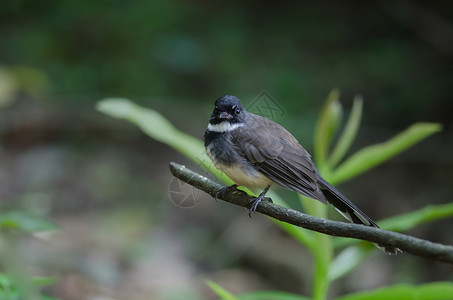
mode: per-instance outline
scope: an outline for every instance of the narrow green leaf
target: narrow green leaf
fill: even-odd
[[[0,290],[4,291],[8,291],[12,289],[12,284],[10,278],[4,273],[0,273]]]
[[[312,294],[313,299],[324,299],[326,298],[329,285],[329,281],[328,274],[333,255],[333,249],[332,238],[331,236],[316,232],[311,232],[313,242],[311,242],[310,247],[311,252],[314,258],[314,272]],[[299,195],[304,208],[308,214],[323,218],[326,218],[327,214],[327,206],[318,201],[309,198],[302,195]]]
[[[190,159],[202,167],[211,172],[227,184],[232,184],[232,181],[224,174],[215,168],[205,151],[202,141],[194,137],[177,130],[168,120],[159,113],[153,110],[141,107],[127,99],[117,98],[110,98],[99,101],[97,105],[97,110],[113,117],[126,120],[131,122],[138,126],[143,132],[152,138],[170,146]]]
[[[44,286],[56,284],[58,282],[58,278],[56,277],[34,277],[32,278],[34,285],[39,286]]]
[[[285,231],[297,241],[303,245],[310,249],[315,241],[313,237],[313,232],[309,230],[302,228],[277,220],[273,218],[268,218],[272,221],[278,226]],[[283,206],[288,207],[287,202],[282,199],[278,194],[271,190],[266,194],[272,199],[274,203]],[[316,202],[311,199],[310,201]]]
[[[9,276],[4,273],[0,273],[0,299],[22,299],[22,295],[19,295],[17,289],[13,285]],[[44,286],[54,284],[59,280],[55,277],[33,277],[32,279],[34,286]],[[54,298],[42,295],[41,299],[58,299]]]
[[[278,226],[285,231],[297,241],[311,250],[315,242],[312,231],[302,228],[277,220],[273,218],[268,218],[271,220]],[[268,196],[272,199],[274,203],[283,206],[288,207],[287,203],[279,196],[272,190],[268,192]],[[314,200],[309,199],[312,201]]]
[[[170,145],[182,153],[191,158],[194,158],[203,155],[205,151],[201,141],[191,136],[178,131],[170,122],[159,113],[153,110],[141,107],[127,99],[117,98],[110,98],[98,102],[97,107],[98,110],[113,117],[128,120],[136,125],[145,133],[156,140]]]
[[[318,168],[322,169],[326,167],[326,163],[328,150],[333,136],[337,130],[341,121],[342,111],[341,103],[339,101],[339,92],[336,88],[330,93],[324,106],[321,112],[316,125],[314,137],[314,149],[315,157]]]
[[[410,212],[403,214],[398,215],[394,217],[388,218],[377,222],[380,227],[387,230],[403,232],[411,229],[417,226],[428,222],[432,222],[438,220],[450,217],[453,217],[453,202],[450,203],[437,205],[429,205],[423,208]],[[343,239],[335,239],[335,247],[343,247],[349,245],[356,244],[359,240],[351,239]]]
[[[379,224],[384,228],[388,230],[397,231],[406,231],[411,229],[421,224],[445,218],[449,217],[453,217],[453,201],[452,203],[437,205],[429,205],[421,209],[411,212],[403,214],[390,218],[380,221]]]
[[[239,300],[241,299],[237,297],[229,292],[219,285],[213,282],[214,281],[207,280],[206,283],[222,300]]]
[[[330,180],[334,185],[352,178],[372,168],[393,157],[422,140],[441,130],[441,125],[436,123],[415,123],[407,129],[386,142],[366,147],[354,154],[336,169],[331,175]]]
[[[329,156],[328,165],[331,170],[342,160],[344,156],[347,152],[352,144],[355,138],[359,128],[362,116],[363,104],[363,100],[361,96],[357,95],[354,99],[354,101],[352,109],[346,125],[330,157]]]
[[[270,219],[272,220],[280,227],[285,231],[297,241],[303,245],[310,249],[312,248],[315,241],[312,234],[312,231],[298,227],[288,223],[279,221],[280,220]]]
[[[310,300],[309,298],[302,296],[290,293],[277,291],[257,291],[259,292],[255,292],[244,294],[240,296],[240,300]]]
[[[360,292],[337,298],[337,300],[380,300],[382,299],[391,300],[444,300],[453,299],[453,283],[449,282],[436,282],[416,286],[412,285],[401,284],[378,289],[371,291]]]
[[[20,299],[39,299],[41,295],[37,287],[33,283],[32,278],[29,274],[23,261],[23,258],[18,254],[19,246],[17,235],[9,234],[0,234],[0,263],[6,274],[7,278],[10,283],[10,287],[9,291],[13,294],[17,293],[18,297],[20,294]],[[16,299],[14,298],[5,298],[8,299]]]
[[[46,231],[53,231],[59,229],[56,225],[45,219],[39,216],[37,216],[21,211],[8,211],[0,214],[0,229],[9,229],[18,230],[29,233],[39,232]]]
[[[328,277],[330,281],[335,280],[345,275],[351,271],[361,263],[371,252],[368,248],[354,246],[350,246],[342,251],[342,252],[338,254],[332,262],[330,266]]]

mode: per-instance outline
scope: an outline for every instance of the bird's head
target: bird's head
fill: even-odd
[[[216,100],[214,105],[214,109],[210,119],[209,123],[214,125],[219,123],[226,122],[232,124],[239,124],[244,123],[246,114],[247,112],[242,105],[240,101],[237,97],[229,95],[221,97]]]

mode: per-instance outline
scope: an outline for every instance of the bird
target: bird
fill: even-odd
[[[376,228],[380,228],[376,223],[347,198],[321,176],[311,158],[310,154],[304,149],[293,135],[278,123],[247,111],[243,106],[239,98],[231,95],[226,95],[217,99],[214,104],[214,108],[204,135],[204,144],[207,154],[216,168],[222,171],[235,183],[221,190],[222,193],[227,189],[235,189],[239,186],[243,186],[253,191],[261,191],[258,197],[252,200],[249,215],[255,211],[272,185],[275,184],[326,204],[330,203],[334,208],[350,222]],[[376,245],[388,254],[397,254],[399,249],[391,246]]]

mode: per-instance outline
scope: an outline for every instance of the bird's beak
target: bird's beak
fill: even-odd
[[[228,120],[232,118],[232,115],[226,112],[220,112],[218,115],[218,119],[224,120]]]

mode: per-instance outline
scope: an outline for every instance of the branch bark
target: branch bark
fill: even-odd
[[[382,245],[387,245],[399,248],[403,251],[419,256],[453,264],[453,246],[436,243],[399,233],[371,227],[355,224],[328,220],[316,217],[266,201],[262,201],[258,206],[256,211],[263,214],[276,219],[293,225],[333,236],[346,237],[364,240]],[[172,162],[170,162],[170,169],[173,175],[179,179],[215,197],[217,193],[223,186],[201,175],[194,172],[182,165]],[[229,191],[221,194],[217,198],[233,204],[241,206],[246,208],[250,208],[250,200],[254,198],[248,195],[244,192],[238,190],[234,191]]]

